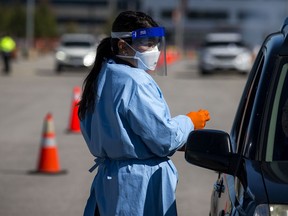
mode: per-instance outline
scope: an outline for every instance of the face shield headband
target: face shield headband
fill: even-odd
[[[134,31],[130,32],[112,32],[110,37],[119,39],[124,38],[132,38],[132,44],[130,45],[127,43],[135,52],[135,56],[118,56],[124,58],[133,58],[137,60],[138,64],[138,68],[141,68],[149,72],[153,71],[154,74],[161,75],[167,75],[166,58],[165,34],[164,27],[153,27],[151,28],[146,28],[138,29]],[[145,47],[154,47],[147,50],[137,51],[138,46]]]

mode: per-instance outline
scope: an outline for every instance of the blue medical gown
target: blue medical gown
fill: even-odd
[[[93,215],[97,204],[101,216],[129,215],[134,216],[148,215],[146,216],[177,215],[176,209],[175,192],[178,179],[177,171],[169,157],[179,148],[183,146],[194,127],[190,119],[186,115],[181,115],[171,118],[169,109],[158,86],[151,76],[143,70],[120,64],[116,64],[113,60],[105,62],[99,75],[94,111],[86,114],[85,118],[81,121],[81,129],[85,140],[91,153],[97,158],[98,170],[91,187],[91,193],[85,209],[84,215]]]

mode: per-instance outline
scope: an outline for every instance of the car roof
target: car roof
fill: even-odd
[[[61,38],[61,41],[89,41],[94,42],[92,41],[96,42],[96,38],[95,36],[91,34],[75,33],[71,33],[67,34],[63,34]]]
[[[288,18],[286,18],[282,26],[281,31],[282,35],[283,35],[281,46],[279,50],[279,55],[288,55]]]
[[[216,33],[208,33],[205,38],[206,42],[235,42],[242,41],[242,35],[240,33],[230,32],[218,32]]]
[[[286,18],[284,22],[280,31],[275,32],[268,35],[263,43],[262,47],[266,48],[267,51],[269,51],[268,55],[281,56],[288,56],[288,18]]]

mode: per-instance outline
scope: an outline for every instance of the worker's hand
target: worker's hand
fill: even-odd
[[[194,129],[203,129],[205,127],[206,123],[206,122],[210,120],[210,115],[208,110],[204,110],[200,109],[199,111],[195,112],[190,112],[187,114],[186,115],[190,118],[194,125]]]

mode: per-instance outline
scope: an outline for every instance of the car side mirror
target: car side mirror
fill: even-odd
[[[234,169],[236,163],[237,157],[232,151],[232,147],[230,138],[229,134],[223,131],[217,130],[204,129],[202,130],[198,130],[192,131],[189,135],[186,145],[185,153],[185,157],[186,161],[192,164],[205,168],[213,170],[218,172],[230,174],[235,174],[235,167]]]

